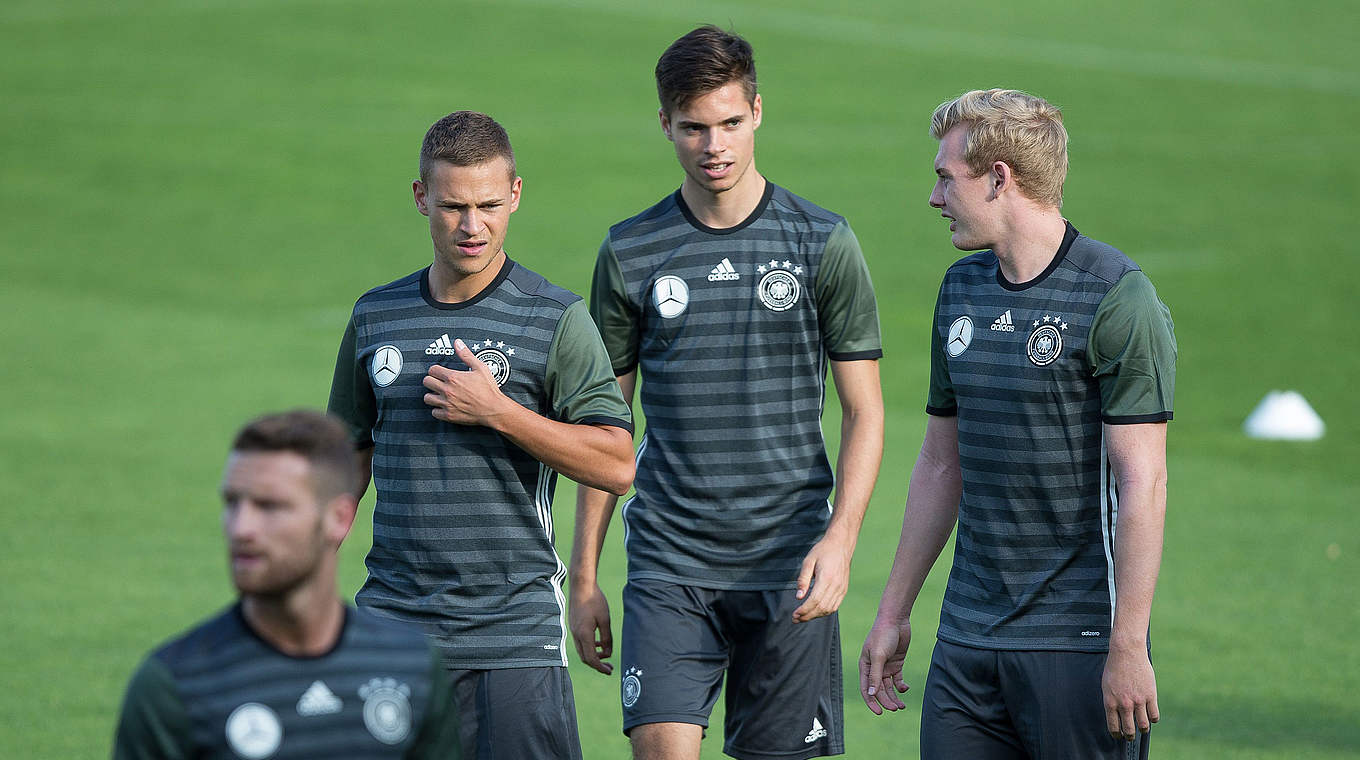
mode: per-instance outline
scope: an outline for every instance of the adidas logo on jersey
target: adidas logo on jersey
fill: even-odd
[[[991,331],[1008,332],[1015,332],[1015,326],[1012,320],[1011,310],[1007,310],[1004,314],[997,318],[990,327]]]
[[[712,269],[707,279],[712,282],[723,281],[734,281],[740,279],[740,275],[736,271],[728,258],[724,258],[717,266]]]
[[[306,717],[337,713],[342,710],[342,701],[322,681],[317,680],[306,690],[297,703],[296,708],[299,715]]]
[[[818,739],[828,737],[828,731],[822,725],[816,717],[814,718],[811,730],[804,739],[804,743],[812,743]]]
[[[455,351],[447,334],[443,334],[440,338],[430,344],[424,352],[428,355],[454,355]]]

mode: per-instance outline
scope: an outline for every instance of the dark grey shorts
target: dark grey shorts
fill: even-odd
[[[624,587],[621,677],[624,732],[647,723],[678,722],[708,727],[708,717],[727,676],[724,753],[745,760],[791,760],[844,753],[841,661],[838,622],[835,615],[794,625],[791,615],[800,603],[792,590],[762,591],[726,591],[683,586],[660,581],[631,581]]]
[[[972,758],[979,760],[1081,760],[1090,759],[1135,760],[1148,758],[1149,734],[1144,734],[1130,743],[1111,737],[1107,730],[1101,683],[1106,654],[1081,652],[984,650],[937,641],[923,695],[921,726],[921,760]]]
[[[578,760],[582,758],[571,683],[565,667],[531,667],[488,670],[450,670],[459,707],[460,731],[463,760],[522,760],[526,758],[562,760]]]

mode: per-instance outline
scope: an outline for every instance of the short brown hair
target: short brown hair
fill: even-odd
[[[684,107],[696,98],[736,81],[741,85],[748,103],[754,103],[757,92],[757,79],[752,47],[743,37],[713,25],[707,25],[697,28],[673,42],[658,60],[655,71],[658,94],[662,108],[668,113]]]
[[[427,181],[433,161],[444,161],[457,166],[475,166],[498,158],[504,158],[507,162],[511,179],[516,176],[515,158],[507,132],[502,126],[489,116],[475,111],[457,111],[442,118],[431,126],[423,139],[419,162],[420,180]]]
[[[280,413],[268,414],[251,421],[238,431],[231,446],[231,452],[252,453],[292,452],[302,456],[312,466],[315,492],[323,501],[344,493],[355,493],[359,474],[354,442],[347,427],[336,417],[317,411],[301,409]]]
[[[964,143],[964,159],[975,176],[981,176],[995,161],[1003,161],[1011,167],[1018,186],[1027,197],[1060,208],[1062,204],[1063,187],[1068,167],[1068,135],[1063,123],[1061,110],[1041,98],[1016,90],[990,89],[967,92],[938,106],[932,115],[931,134],[938,141],[952,128],[960,124],[966,125],[967,132]]]

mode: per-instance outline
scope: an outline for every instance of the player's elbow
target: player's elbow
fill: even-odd
[[[615,496],[621,496],[627,492],[632,485],[635,475],[635,464],[630,452],[628,456],[623,457],[622,461],[618,461],[611,464],[606,474],[607,480],[601,485],[602,489]]]

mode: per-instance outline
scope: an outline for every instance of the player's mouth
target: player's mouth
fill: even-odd
[[[252,568],[262,563],[264,559],[264,555],[257,553],[247,551],[233,550],[230,554],[231,567],[235,570],[244,570]]]
[[[946,219],[950,221],[949,228],[950,232],[956,231],[957,221],[952,217],[946,214],[941,213],[941,216]]]
[[[733,162],[709,162],[701,165],[701,167],[710,179],[720,179],[727,176],[734,164]]]
[[[460,252],[468,256],[475,256],[484,252],[488,245],[488,241],[476,240],[459,241],[456,246]]]

